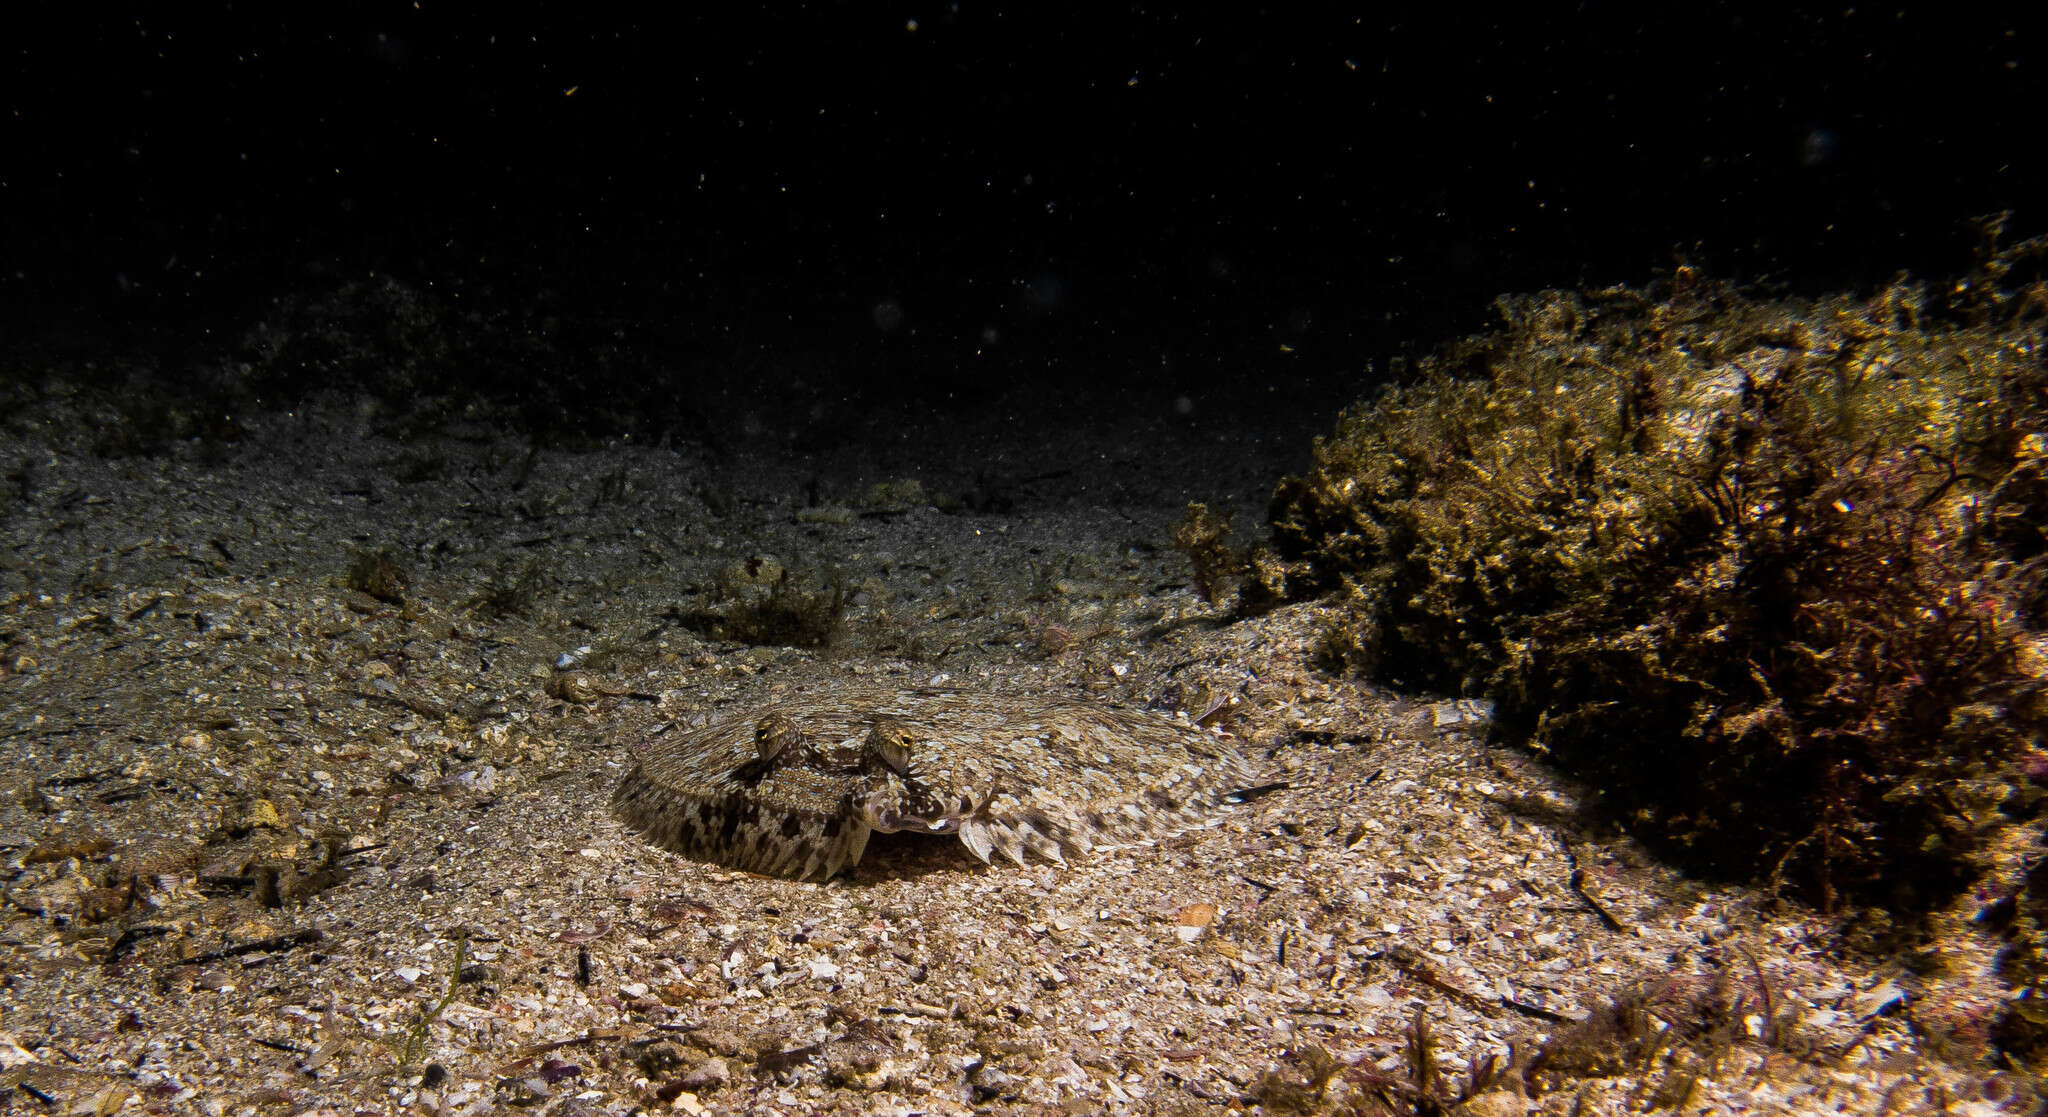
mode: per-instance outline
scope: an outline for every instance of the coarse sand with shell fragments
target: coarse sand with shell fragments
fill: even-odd
[[[913,461],[841,447],[802,458],[624,444],[574,451],[507,447],[483,431],[389,439],[359,406],[333,402],[244,421],[241,442],[122,459],[93,456],[63,423],[16,419],[0,446],[22,479],[0,519],[0,1087],[15,1112],[562,1114],[1607,1113],[2003,1112],[2033,1108],[2033,1084],[1986,1061],[1994,945],[1960,923],[1914,965],[1838,955],[1827,919],[1746,888],[1688,879],[1578,818],[1580,792],[1526,753],[1487,743],[1483,705],[1385,692],[1319,667],[1316,603],[1235,620],[1199,598],[1167,535],[1191,498],[1255,508],[1322,419],[1254,431],[1176,414],[1067,425],[1050,445],[989,425],[931,436]],[[746,806],[746,824],[790,837],[773,856],[665,821],[690,802]],[[824,612],[822,648],[751,643],[740,624],[752,607]],[[956,499],[992,462],[1010,479],[1003,501]],[[860,848],[825,843],[825,824],[862,831]]]

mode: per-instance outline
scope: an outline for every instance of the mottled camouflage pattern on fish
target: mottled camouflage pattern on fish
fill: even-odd
[[[663,849],[749,871],[798,879],[823,879],[859,863],[871,831],[955,834],[984,863],[997,853],[1022,866],[1028,851],[1057,863],[1102,846],[1126,845],[1166,837],[1209,821],[1224,797],[1257,781],[1252,768],[1231,743],[1183,720],[1071,701],[937,688],[823,682],[793,687],[689,736],[654,745],[614,793],[613,809],[621,820]]]

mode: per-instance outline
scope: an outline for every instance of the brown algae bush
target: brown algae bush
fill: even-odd
[[[1317,447],[1313,469],[1278,486],[1270,512],[1291,595],[1337,592],[1346,606],[1327,636],[1333,658],[1400,684],[1480,694],[1496,700],[1496,726],[1588,780],[1608,814],[1676,860],[1708,872],[1782,884],[1831,910],[1846,902],[1912,915],[1950,901],[1989,872],[1996,834],[2035,816],[2048,771],[2041,738],[2048,711],[2048,644],[2040,628],[2048,499],[2048,287],[2009,282],[2048,246],[2032,242],[1984,256],[1977,275],[1937,297],[1903,278],[1872,297],[1760,303],[1682,269],[1656,288],[1502,298],[1502,326],[1425,361],[1416,381],[1351,410]]]

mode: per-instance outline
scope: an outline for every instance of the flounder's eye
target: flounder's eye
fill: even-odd
[[[866,755],[899,775],[907,775],[915,738],[905,726],[885,718],[877,718],[873,724],[864,746]]]
[[[772,761],[801,742],[801,733],[792,720],[782,714],[769,714],[758,721],[755,732],[756,760],[763,763]]]

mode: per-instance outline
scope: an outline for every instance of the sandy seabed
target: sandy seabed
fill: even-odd
[[[736,450],[637,444],[546,450],[459,428],[396,442],[366,405],[334,401],[244,421],[241,441],[121,459],[87,453],[75,426],[17,417],[0,443],[10,485],[0,515],[0,1078],[16,1112],[961,1114],[1417,1112],[1425,1094],[1478,1114],[1680,1111],[1688,1113],[2030,1112],[2033,1086],[1980,1059],[2003,990],[1990,975],[1995,944],[1959,926],[1920,968],[1836,956],[1827,919],[1745,888],[1695,881],[1574,820],[1578,791],[1526,753],[1486,743],[1482,705],[1386,693],[1318,666],[1319,604],[1234,621],[1197,597],[1167,534],[1190,498],[1259,503],[1288,456],[1276,438],[1158,418],[1026,429],[1002,422],[805,454],[739,420]],[[757,877],[653,850],[609,817],[607,798],[640,749],[724,716],[797,676],[1053,694],[1182,714],[1228,733],[1273,784],[1183,836],[1052,864],[984,866],[946,837],[879,836],[857,869],[821,885]],[[846,626],[825,651],[721,640],[700,622],[785,571],[804,591],[845,596]],[[383,552],[407,577],[402,593],[362,593],[361,556]],[[1418,1019],[1441,1071],[1418,1075]]]

